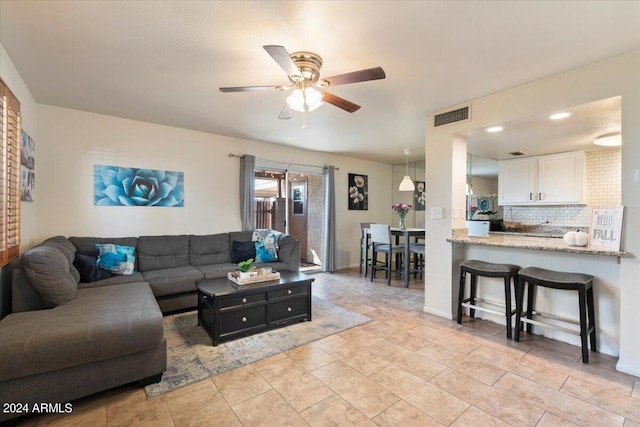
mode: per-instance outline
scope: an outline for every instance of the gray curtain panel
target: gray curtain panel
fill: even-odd
[[[255,156],[244,154],[240,160],[240,212],[242,223],[242,230],[253,230],[255,227],[255,217],[256,213],[255,204]]]
[[[332,165],[324,168],[324,207],[323,224],[322,253],[322,271],[327,272],[331,272],[335,270],[336,251],[335,204],[335,169]]]

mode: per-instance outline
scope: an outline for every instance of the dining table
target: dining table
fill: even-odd
[[[404,286],[408,288],[410,273],[410,248],[411,238],[424,239],[425,235],[425,228],[406,228],[402,229],[398,227],[391,227],[391,233],[396,239],[396,245],[400,244],[400,237],[402,237],[404,245],[403,280]]]

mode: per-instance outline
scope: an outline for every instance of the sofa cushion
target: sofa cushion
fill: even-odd
[[[135,248],[128,246],[124,246],[113,244],[96,244],[99,254],[97,258],[97,266],[114,274],[130,275],[134,272],[135,258],[136,260]]]
[[[189,265],[189,236],[185,235],[178,235],[174,236],[142,236],[138,238],[138,269],[143,272],[151,270],[156,270],[187,266]]]
[[[61,369],[133,353],[160,346],[164,338],[162,314],[148,284],[139,282],[130,284],[78,290],[76,298],[65,304],[52,309],[10,314],[0,321],[0,334],[3,348],[0,352],[0,381]]]
[[[195,282],[205,277],[197,268],[190,266],[177,267],[166,269],[144,271],[142,274],[145,281],[148,282],[153,292],[156,297],[194,291],[196,290]]]
[[[39,245],[48,245],[54,247],[59,250],[64,254],[68,261],[70,266],[70,272],[76,281],[77,283],[80,279],[79,273],[73,264],[75,258],[76,250],[75,246],[70,242],[70,240],[63,236],[57,236],[46,239]]]
[[[11,304],[6,314],[26,311],[41,310],[47,308],[40,294],[33,285],[26,275],[23,267],[13,269],[11,283]],[[6,274],[3,270],[2,275]]]
[[[24,253],[21,257],[21,261],[26,275],[33,286],[41,296],[46,307],[55,307],[73,299],[76,293],[78,281],[70,272],[70,266],[68,261],[64,254],[58,249],[51,245],[41,245],[35,247]]]
[[[135,271],[130,275],[113,275],[109,278],[93,282],[87,283],[80,282],[77,288],[81,289],[97,287],[115,285],[131,283],[140,282],[145,282],[141,272]]]
[[[236,231],[232,232],[229,232],[228,235],[229,243],[231,246],[231,242],[236,241],[241,242],[252,241],[253,231]]]
[[[232,262],[237,263],[251,259],[256,259],[256,245],[252,242],[238,242],[234,241],[232,244]]]
[[[220,234],[202,235],[190,235],[189,264],[195,266],[223,263],[228,263],[232,262],[231,251],[231,244],[228,233],[218,233]]]
[[[73,264],[78,271],[82,282],[89,283],[105,279],[112,277],[112,273],[97,266],[97,258],[95,257],[84,255],[76,253],[76,255]]]
[[[129,246],[137,248],[138,241],[138,237],[121,237],[115,238],[93,237],[73,237],[73,236],[68,239],[75,247],[78,253],[98,257],[98,251],[95,244],[115,244],[125,246]],[[134,270],[138,270],[137,258],[134,265]]]
[[[221,263],[217,264],[201,265],[196,267],[204,276],[205,279],[217,278],[222,277],[227,277],[227,273],[237,270],[237,265],[232,263]]]
[[[277,262],[266,262],[268,263],[261,262],[257,262],[252,265],[256,268],[266,267],[270,267],[275,271],[289,270],[289,266],[287,263],[279,261],[275,261]]]

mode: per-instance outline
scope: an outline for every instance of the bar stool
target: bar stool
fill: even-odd
[[[391,239],[390,226],[387,224],[371,224],[370,227],[372,246],[371,275],[371,282],[375,279],[376,270],[384,270],[386,274],[387,283],[390,287],[392,268],[392,263],[393,253],[398,254],[401,256],[404,251],[404,245],[395,245],[391,243]],[[385,254],[385,262],[381,263],[377,261],[378,253],[381,252]],[[396,270],[398,270],[400,264],[396,263]]]
[[[509,340],[512,336],[512,317],[517,311],[511,309],[511,284],[512,280],[515,289],[517,275],[520,267],[516,265],[506,264],[498,264],[475,260],[466,260],[460,263],[460,283],[458,303],[457,323],[462,324],[463,307],[470,308],[470,317],[475,317],[475,310],[483,311],[498,315],[504,315],[506,319],[506,335]],[[504,280],[505,304],[505,311],[501,312],[477,305],[476,297],[478,276],[489,277],[502,277]],[[467,273],[471,274],[470,294],[469,298],[464,299],[466,278]]]
[[[552,271],[534,267],[529,267],[519,271],[519,277],[516,289],[516,312],[515,341],[519,341],[522,323],[527,323],[527,332],[531,333],[532,324],[544,327],[550,327],[567,331],[574,332],[564,328],[531,319],[534,313],[534,292],[536,285],[554,289],[578,291],[580,326],[580,332],[582,351],[582,363],[589,363],[589,351],[587,343],[587,335],[590,339],[591,351],[596,351],[596,334],[593,289],[593,276],[588,274]],[[526,318],[521,317],[525,313],[523,309],[525,283],[528,283]]]
[[[360,222],[360,255],[359,274],[363,274],[363,270],[365,278],[368,274],[369,256],[369,252],[371,248],[371,245],[369,237],[369,232],[368,230],[371,224],[371,223]]]
[[[423,278],[424,266],[424,262],[425,250],[426,248],[424,243],[412,243],[409,248],[410,253],[413,257],[414,268],[410,269],[410,273],[413,273],[416,279],[418,274],[421,280]]]

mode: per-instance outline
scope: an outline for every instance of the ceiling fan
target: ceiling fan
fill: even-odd
[[[239,92],[269,90],[287,91],[293,89],[292,94],[287,97],[287,102],[277,118],[282,119],[290,119],[296,111],[305,113],[316,109],[324,102],[331,104],[350,113],[357,111],[361,106],[325,91],[327,87],[372,80],[382,79],[386,77],[384,70],[380,67],[371,68],[320,79],[320,70],[322,66],[322,58],[315,53],[302,51],[289,54],[283,46],[275,45],[262,46],[267,52],[286,72],[291,83],[290,85],[265,86],[221,87],[220,92]]]

